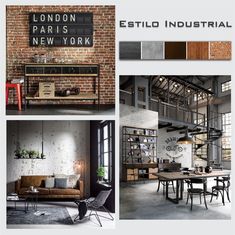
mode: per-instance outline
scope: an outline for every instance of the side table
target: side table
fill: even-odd
[[[25,198],[21,198],[9,199],[7,197],[7,202],[14,202],[15,207],[14,205],[15,209],[16,211],[17,209],[17,203],[22,202],[24,202],[24,210],[26,214],[28,209],[27,204],[27,200]]]
[[[27,203],[27,211],[30,203],[31,203],[34,210],[37,211],[38,201],[38,197],[39,191],[32,191],[28,190],[27,192],[26,190],[27,195],[26,199]]]

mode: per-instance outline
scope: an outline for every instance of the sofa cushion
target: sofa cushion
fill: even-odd
[[[46,179],[45,182],[45,188],[53,188],[55,185],[55,178],[51,177],[50,177]]]
[[[68,188],[78,188],[78,181],[80,177],[80,174],[76,175],[68,175]]]
[[[69,189],[71,188],[67,189],[63,189],[53,188],[48,190],[50,190],[50,195],[80,195],[80,190],[76,189]]]
[[[68,179],[66,178],[55,178],[55,188],[59,188],[66,189],[68,186]]]
[[[21,187],[28,187],[32,186],[37,187],[43,186],[44,180],[49,176],[43,175],[45,176],[37,175],[33,175],[29,176],[21,176]]]
[[[54,176],[53,174],[54,178],[67,178],[67,175],[65,174],[54,174]]]
[[[38,187],[37,186],[37,190],[40,192],[37,194],[42,195],[49,195],[49,189]],[[27,195],[28,193],[26,192],[30,189],[27,187],[24,187],[20,188],[20,189],[18,193],[20,195]]]

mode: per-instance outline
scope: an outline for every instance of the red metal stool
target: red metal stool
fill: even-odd
[[[6,105],[8,105],[9,89],[11,88],[16,89],[17,98],[18,104],[18,110],[21,111],[22,101],[22,95],[21,88],[21,84],[19,83],[13,84],[15,83],[8,83],[7,81],[6,86]]]

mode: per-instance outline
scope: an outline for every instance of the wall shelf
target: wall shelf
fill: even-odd
[[[157,179],[156,175],[153,174],[158,172],[157,157],[157,130],[155,129],[139,128],[127,126],[122,127],[122,181],[133,181],[142,180]]]

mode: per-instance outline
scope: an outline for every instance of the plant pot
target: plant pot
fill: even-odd
[[[103,176],[98,176],[98,181],[103,181]]]

